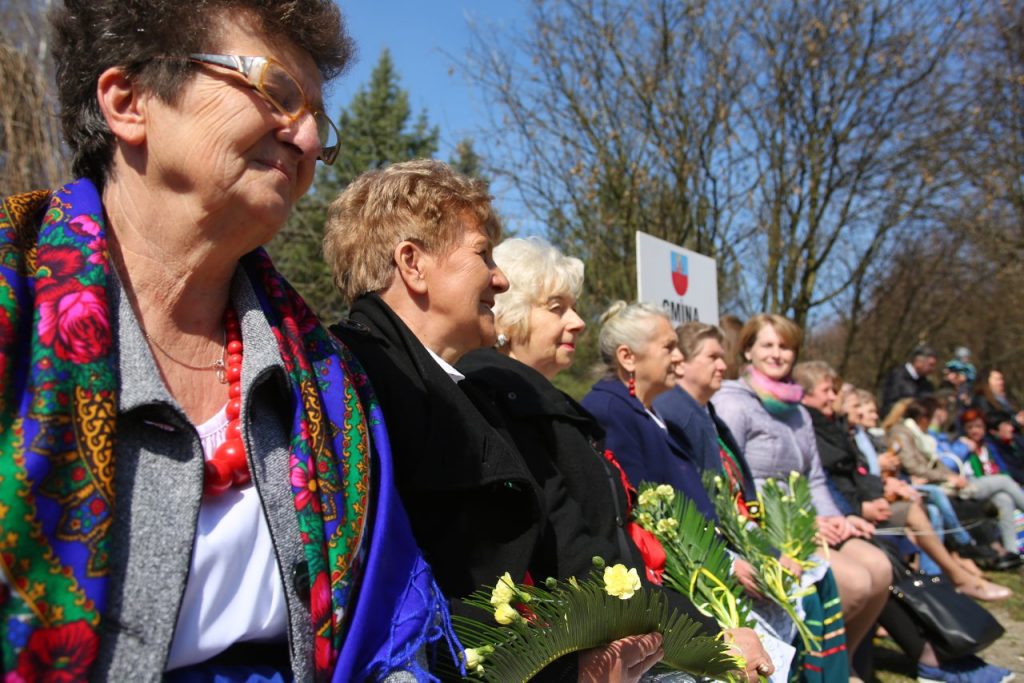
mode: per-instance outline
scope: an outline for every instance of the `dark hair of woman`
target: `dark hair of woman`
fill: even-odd
[[[130,77],[168,103],[173,103],[181,89],[195,71],[188,59],[168,59],[206,50],[216,38],[217,13],[248,14],[264,34],[284,38],[309,53],[325,82],[341,74],[354,54],[354,44],[344,30],[340,12],[330,0],[200,0],[192,3],[175,0],[68,0],[53,11],[52,22],[55,29],[54,51],[63,134],[74,155],[73,170],[75,177],[86,177],[102,187],[111,168],[114,138],[97,103],[96,86],[99,75],[113,66],[123,66]]]

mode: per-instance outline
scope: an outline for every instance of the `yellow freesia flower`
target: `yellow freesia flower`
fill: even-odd
[[[514,586],[515,585],[510,575],[507,571],[498,581],[492,592],[490,600],[491,604],[497,606],[503,604],[508,604],[512,599],[516,592]]]
[[[632,597],[641,587],[641,583],[639,577],[635,568],[628,569],[622,564],[618,564],[613,566],[605,568],[603,578],[605,585],[605,591],[610,595],[624,600]]]
[[[519,613],[507,603],[502,603],[497,606],[494,613],[495,620],[500,624],[507,625],[512,623],[520,619]]]
[[[665,484],[661,484],[663,485],[658,485],[655,489],[656,493],[667,502],[671,502],[674,498],[675,492],[672,486]]]
[[[678,528],[678,520],[674,518],[666,518],[658,521],[656,527],[658,532],[664,534],[669,534]]]
[[[647,489],[640,493],[636,503],[640,506],[646,506],[657,501],[657,492],[653,489]]]

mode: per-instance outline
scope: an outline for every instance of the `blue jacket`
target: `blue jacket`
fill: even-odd
[[[736,458],[741,470],[743,495],[746,500],[755,500],[757,492],[749,467],[743,454],[728,427],[717,415],[711,402],[704,406],[682,389],[677,387],[656,398],[653,405],[658,415],[666,422],[670,435],[679,445],[682,450],[700,472],[711,471],[718,474],[723,470],[718,439],[722,440]]]
[[[626,473],[632,485],[637,486],[642,482],[669,484],[692,500],[707,518],[716,519],[713,505],[702,485],[700,475],[682,446],[655,422],[638,399],[629,395],[627,387],[617,380],[602,380],[595,384],[581,403],[597,420],[606,431],[606,447],[611,450]]]

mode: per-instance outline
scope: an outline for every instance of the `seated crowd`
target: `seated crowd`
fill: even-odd
[[[328,0],[211,0],[207,2],[64,0],[52,13],[60,116],[76,179],[60,187],[0,200],[0,669],[5,681],[429,681],[469,663],[457,627],[493,617],[474,607],[473,592],[505,580],[533,586],[589,575],[596,559],[640,571],[618,597],[643,589],[726,649],[739,679],[838,681],[871,675],[871,638],[880,623],[917,665],[920,681],[1006,681],[1013,675],[972,655],[949,657],[889,597],[898,554],[917,554],[922,571],[945,574],[960,593],[982,601],[1005,599],[1010,591],[984,578],[981,568],[1010,569],[1021,563],[1014,518],[1024,506],[1021,422],[998,371],[976,375],[967,357],[947,363],[948,397],[930,385],[936,355],[924,347],[886,383],[882,426],[872,393],[843,386],[827,364],[798,362],[802,330],[781,315],[761,314],[738,326],[730,343],[716,327],[692,322],[675,330],[663,310],[643,303],[613,303],[597,331],[602,376],[579,402],[551,382],[572,364],[585,323],[575,308],[584,291],[584,264],[538,239],[505,239],[485,185],[430,159],[395,164],[355,178],[329,208],[323,250],[349,311],[343,320],[320,321],[263,251],[313,182],[317,162],[332,164],[342,142],[323,108],[323,88],[349,65],[353,46],[336,5]],[[817,530],[814,555],[764,550],[798,587],[791,618],[768,603],[752,551],[729,547],[730,570],[751,603],[750,620],[717,620],[704,602],[668,586],[665,548],[633,518],[637,485],[651,482],[693,502],[700,532],[724,542],[726,514],[754,518],[759,490],[795,471],[807,479]],[[538,679],[596,681],[681,680],[678,672],[653,672],[673,631],[624,626],[612,641],[538,665]],[[891,531],[907,539],[890,561],[877,538]],[[704,489],[704,474],[727,483],[728,501]],[[726,345],[743,361],[727,382]]]
[[[821,361],[797,362],[803,333],[792,321],[775,314],[758,314],[744,324],[734,345],[741,361],[737,379],[723,381],[727,366],[722,331],[711,325],[688,323],[675,330],[663,310],[644,303],[617,302],[603,315],[597,337],[603,376],[579,402],[556,388],[551,379],[571,365],[585,323],[575,309],[583,290],[583,264],[537,238],[501,240],[500,227],[483,187],[435,161],[413,161],[366,173],[350,185],[329,209],[324,252],[351,313],[331,329],[364,366],[380,400],[393,451],[396,482],[417,542],[456,612],[473,613],[457,601],[506,572],[517,582],[585,574],[593,556],[645,569],[645,583],[658,583],[657,554],[629,518],[636,484],[670,484],[714,522],[717,514],[701,479],[705,471],[724,476],[743,510],[766,480],[800,472],[810,483],[821,543],[819,571],[802,579],[838,594],[820,650],[779,653],[766,639],[795,641],[792,631],[731,629],[724,635],[745,664],[748,679],[786,672],[805,680],[843,680],[871,674],[871,639],[880,624],[917,665],[921,681],[1004,681],[1013,674],[973,656],[944,661],[921,628],[890,603],[893,565],[879,545],[882,535],[899,534],[907,541],[894,552],[918,556],[922,572],[945,574],[959,592],[982,601],[1003,600],[1011,592],[985,578],[980,567],[1007,569],[1021,562],[1012,520],[1024,497],[1011,475],[1018,464],[1016,424],[988,426],[977,407],[959,413],[954,393],[934,395],[926,375],[934,360],[900,369],[911,378],[885,388],[893,407],[881,429],[873,393],[842,385],[837,373]],[[660,659],[659,634],[636,634],[548,667],[541,676],[636,680]],[[755,568],[736,551],[732,571],[761,614]],[[723,629],[683,595],[673,594],[674,603],[716,634]],[[997,538],[986,536],[988,502],[996,509]],[[779,561],[798,578],[805,568],[783,553]],[[952,409],[959,418],[960,437],[945,424]],[[827,610],[829,604],[805,605],[805,610]]]

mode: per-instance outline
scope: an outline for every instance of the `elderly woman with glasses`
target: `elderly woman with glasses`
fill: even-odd
[[[423,670],[414,654],[434,638],[445,609],[392,492],[387,438],[363,374],[273,267],[261,247],[275,235],[312,181],[317,159],[330,163],[337,153],[337,132],[323,113],[322,86],[346,67],[352,49],[337,8],[328,0],[213,0],[199,4],[156,0],[66,0],[54,15],[57,81],[63,127],[77,180],[57,189],[8,197],[0,210],[0,566],[0,662],[17,680],[196,680],[215,673],[230,679],[360,680]],[[413,607],[404,601],[413,588],[427,600]]]

